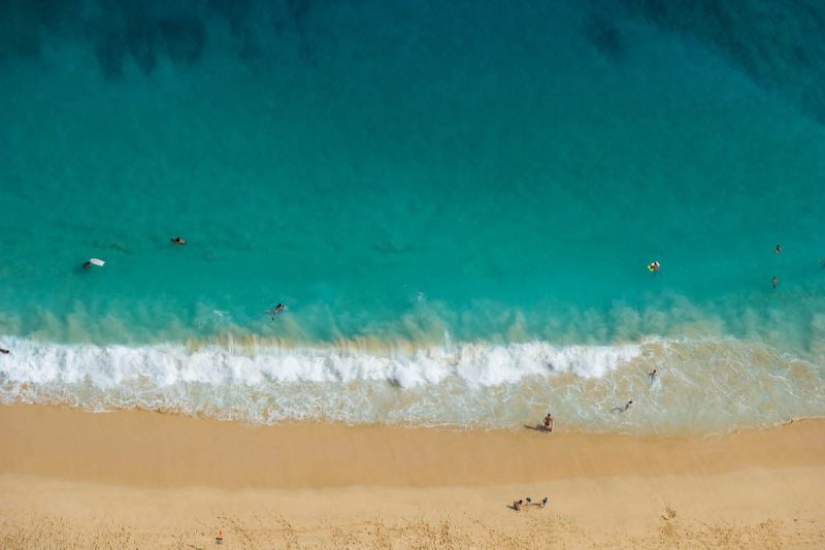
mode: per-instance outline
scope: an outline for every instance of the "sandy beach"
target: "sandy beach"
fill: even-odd
[[[798,421],[768,430],[744,432],[717,438],[673,438],[567,433],[560,429],[550,435],[534,429],[471,431],[374,426],[352,427],[311,423],[258,426],[137,411],[96,414],[61,408],[21,405],[0,407],[0,491],[0,546],[5,548],[208,548],[220,543],[229,548],[825,548],[825,420]],[[536,501],[548,496],[550,505],[514,511],[512,501],[530,496]]]

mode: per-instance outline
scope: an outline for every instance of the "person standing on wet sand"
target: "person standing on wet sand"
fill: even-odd
[[[554,420],[552,416],[551,413],[548,413],[545,417],[543,421],[544,430],[548,432],[553,432]]]

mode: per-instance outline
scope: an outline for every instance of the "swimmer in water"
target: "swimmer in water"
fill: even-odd
[[[271,313],[271,317],[274,321],[275,316],[286,309],[284,305],[281,303],[279,303],[272,309]]]
[[[660,269],[660,263],[657,261],[652,261],[648,266],[648,270],[653,273],[658,273]]]

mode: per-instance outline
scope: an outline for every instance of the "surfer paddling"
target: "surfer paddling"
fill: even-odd
[[[91,258],[82,265],[83,269],[89,269],[93,266],[103,267],[106,263],[102,260],[97,258]]]
[[[185,245],[187,241],[183,238],[178,236],[179,237],[174,237],[169,239],[173,244],[178,245]]]

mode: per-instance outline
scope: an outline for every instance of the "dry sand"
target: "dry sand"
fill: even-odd
[[[825,420],[800,421],[769,430],[745,432],[720,438],[666,438],[541,432],[531,429],[466,432],[377,426],[352,427],[306,423],[261,427],[148,412],[86,413],[57,407],[0,405],[0,548],[213,548],[220,529],[225,548],[825,548]],[[508,506],[523,497],[550,497],[550,506],[517,512]]]

